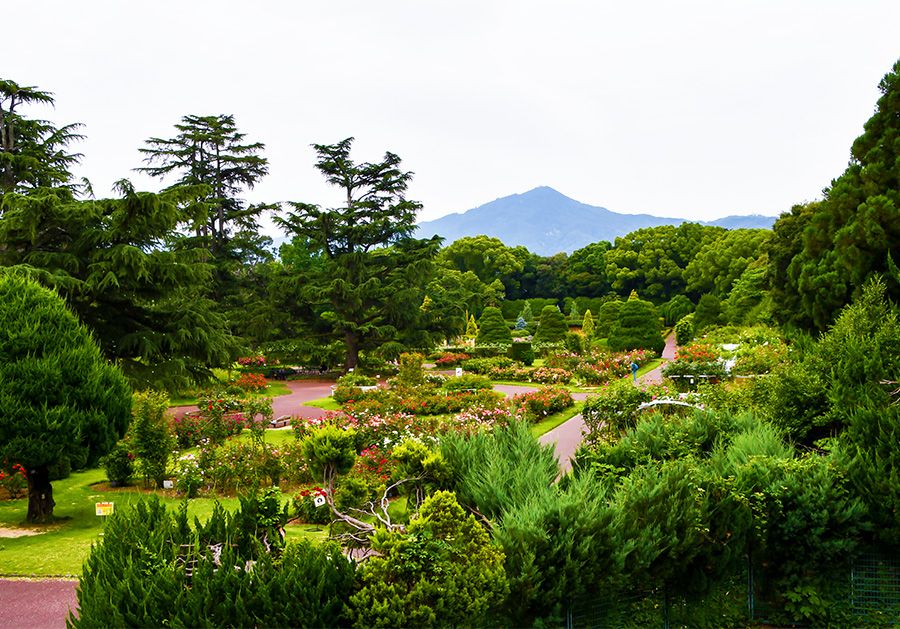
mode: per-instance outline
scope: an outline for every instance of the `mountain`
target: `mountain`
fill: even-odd
[[[421,238],[439,235],[445,237],[445,245],[463,237],[485,234],[499,239],[508,246],[522,245],[538,255],[547,256],[560,252],[570,253],[588,244],[602,240],[613,242],[616,237],[623,236],[637,229],[662,225],[679,225],[687,219],[658,217],[647,214],[624,214],[578,202],[545,185],[524,193],[507,196],[461,213],[452,214],[419,224],[415,236]],[[744,228],[771,228],[776,217],[753,216],[731,216],[703,224],[718,225],[729,229]]]

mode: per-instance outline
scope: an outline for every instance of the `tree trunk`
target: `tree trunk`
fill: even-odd
[[[358,362],[359,348],[359,340],[356,334],[349,332],[345,332],[346,355],[344,369],[348,371],[355,368]]]
[[[44,465],[30,469],[28,473],[28,488],[29,486],[27,521],[31,523],[47,523],[52,517],[55,504],[52,494],[52,488],[49,478],[48,466]]]

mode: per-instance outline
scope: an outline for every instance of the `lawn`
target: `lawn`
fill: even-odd
[[[548,416],[539,422],[531,426],[530,430],[533,436],[538,437],[552,430],[570,419],[581,412],[584,403],[576,402],[575,405],[562,411]]]
[[[262,397],[277,397],[289,394],[291,390],[284,381],[267,381],[268,385],[266,390],[262,392],[249,394],[249,398]],[[172,395],[169,400],[169,407],[180,406],[193,406],[198,404],[198,398],[196,393],[190,394]]]
[[[340,410],[341,405],[335,401],[331,396],[307,401],[303,403],[304,406],[317,407],[325,410],[334,411]]]

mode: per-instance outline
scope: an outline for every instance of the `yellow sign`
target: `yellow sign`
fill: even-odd
[[[96,502],[95,505],[95,511],[97,516],[107,516],[111,515],[114,511],[114,502]]]

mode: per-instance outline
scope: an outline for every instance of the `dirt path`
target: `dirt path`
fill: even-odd
[[[70,609],[76,609],[76,594],[77,580],[28,580],[0,579],[0,627],[32,629],[57,628],[65,627],[65,621]]]
[[[299,416],[303,418],[310,419],[321,417],[327,412],[322,409],[303,405],[304,402],[330,396],[331,392],[330,387],[334,385],[334,381],[314,380],[292,380],[285,382],[291,393],[273,398],[273,416],[277,418],[285,415],[292,416]],[[169,409],[176,417],[180,417],[189,412],[197,410],[197,406],[178,406]]]

